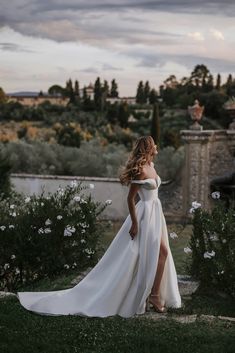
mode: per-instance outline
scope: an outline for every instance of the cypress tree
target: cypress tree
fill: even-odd
[[[102,91],[100,79],[98,76],[95,82],[94,91],[94,99],[95,105],[97,110],[101,110],[102,102]]]
[[[111,86],[110,95],[111,98],[117,98],[119,97],[118,86],[114,78],[111,82]]]
[[[136,103],[143,104],[145,100],[144,90],[143,81],[140,81],[138,85],[136,97]]]
[[[221,75],[219,74],[217,75],[216,84],[216,89],[219,91],[221,87]]]
[[[150,88],[149,81],[146,81],[144,88],[144,103],[148,103],[149,102]]]

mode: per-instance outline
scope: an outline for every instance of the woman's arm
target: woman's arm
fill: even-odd
[[[138,231],[138,225],[135,208],[135,197],[140,187],[140,185],[138,184],[131,184],[130,187],[129,192],[127,197],[127,201],[130,215],[132,221],[132,225],[129,231],[129,233],[133,240]]]

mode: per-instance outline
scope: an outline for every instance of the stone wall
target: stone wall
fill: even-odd
[[[204,130],[200,131],[190,130],[181,130],[181,136],[186,144],[185,163],[184,165],[182,194],[183,198],[183,212],[186,216],[193,200],[201,203],[203,208],[209,209],[211,208],[210,187],[210,183],[213,178],[221,176],[227,173],[232,173],[235,168],[234,152],[235,142],[235,130]]]
[[[85,177],[41,175],[15,174],[11,174],[11,181],[16,191],[24,193],[25,195],[40,194],[44,188],[46,196],[50,192],[52,193],[56,191],[60,185],[63,188],[71,183],[72,180],[82,181],[84,186],[89,186],[90,183],[94,184],[94,189],[88,189],[84,190],[84,194],[91,193],[95,200],[100,202],[104,202],[108,199],[112,199],[112,204],[108,206],[103,212],[102,217],[106,219],[119,220],[124,220],[129,213],[127,202],[128,187],[122,186],[118,178]],[[159,196],[162,202],[163,210],[168,221],[178,221],[178,220],[182,213],[181,206],[182,202],[178,202],[181,198],[180,192],[181,188],[181,177],[180,179],[169,184],[163,181],[159,189]],[[136,200],[138,202],[138,196]]]

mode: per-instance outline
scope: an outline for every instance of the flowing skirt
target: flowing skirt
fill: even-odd
[[[166,306],[176,308],[181,307],[181,298],[179,292],[176,272],[174,263],[169,245],[167,228],[160,200],[161,199],[157,198],[146,202],[141,200],[136,204],[136,213],[139,225],[137,234],[133,240],[128,233],[132,224],[130,215],[128,215],[115,237],[104,254],[92,270],[76,285],[69,289],[55,291],[37,292],[18,292],[17,296],[22,306],[31,311],[43,315],[76,315],[92,317],[106,317],[116,315],[126,318],[131,317],[136,314],[141,314],[145,313],[146,300],[151,291],[153,285],[158,263],[160,246],[162,238],[168,250],[168,254],[165,265],[160,287],[160,295]]]

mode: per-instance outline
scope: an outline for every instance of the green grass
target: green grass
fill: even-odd
[[[0,353],[73,353],[77,352],[82,353],[156,353],[174,353],[178,352],[191,353],[230,353],[234,352],[235,336],[235,332],[234,325],[230,323],[220,322],[203,323],[199,322],[188,324],[183,324],[168,320],[155,321],[141,317],[124,319],[119,317],[99,318],[88,318],[76,316],[61,316],[55,317],[38,315],[27,311],[19,305],[18,301],[14,298],[0,300]]]

